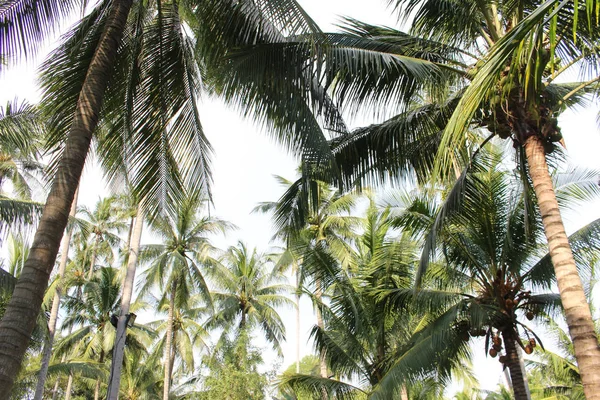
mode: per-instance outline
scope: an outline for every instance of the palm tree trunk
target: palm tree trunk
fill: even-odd
[[[44,345],[40,371],[38,375],[38,379],[35,393],[34,400],[42,400],[48,369],[50,361],[58,316],[59,307],[62,293],[62,281],[66,268],[71,237],[72,230],[69,229],[63,237],[61,243],[60,251],[61,257],[59,265],[58,276],[59,282],[54,296],[48,324],[48,335]],[[70,216],[75,216],[77,205],[77,193],[76,191],[74,200],[71,206]]]
[[[111,5],[106,25],[88,69],[79,97],[72,125],[66,141],[63,155],[61,159],[37,229],[29,255],[0,325],[0,400],[6,400],[9,396],[39,314],[44,292],[47,287],[50,274],[54,265],[63,233],[67,223],[68,215],[82,171],[101,108],[105,90],[117,55],[117,51],[123,35],[132,0],[114,0]]]
[[[73,375],[74,374],[70,373],[68,378],[65,395],[65,400],[70,400],[71,398],[72,393]]]
[[[529,391],[526,384],[517,351],[515,339],[513,337],[510,332],[503,332],[502,335],[506,352],[507,362],[508,368],[510,372],[510,378],[515,400],[531,400],[528,395]]]
[[[175,302],[175,298],[177,287],[177,283],[175,280],[172,284],[171,292],[169,298],[169,305],[167,325],[165,349],[164,372],[163,400],[168,400],[169,397],[171,373],[170,369],[171,351],[173,335],[173,322]]]
[[[121,312],[118,320],[116,336],[112,362],[111,373],[107,397],[108,400],[116,400],[118,396],[120,384],[121,371],[124,353],[127,323],[129,319],[129,313],[135,277],[135,273],[143,228],[144,216],[141,205],[139,205],[128,251],[128,256],[127,269],[123,287],[123,293],[121,299]]]
[[[175,352],[177,336],[177,328],[174,327],[173,330],[171,347],[170,354],[169,364],[170,378],[170,382],[172,381],[172,377],[174,368],[175,356]]]
[[[565,231],[545,157],[545,151],[540,139],[535,135],[529,137],[524,144],[531,178],[540,210],[551,257],[554,267],[558,286],[569,330],[573,343],[577,362],[581,376],[585,395],[588,400],[600,399],[600,350],[590,310],[576,266],[568,239]]]
[[[300,270],[301,269],[297,268],[296,273],[296,293],[295,297],[296,303],[296,360],[296,373],[299,374],[300,372]]]
[[[91,258],[89,266],[88,275],[88,280],[91,280],[93,276],[97,253],[97,250],[101,239],[100,235],[96,235],[93,246],[91,250]]]
[[[320,358],[320,373],[321,377],[326,378],[328,377],[327,368],[324,355],[320,355],[319,360]],[[320,279],[316,279],[316,285],[315,296],[320,304],[322,300],[322,283]],[[324,324],[322,316],[319,305],[318,304],[316,310],[317,326],[322,330],[324,330]]]
[[[58,395],[58,389],[59,387],[60,379],[61,378],[57,379],[52,392],[52,400],[56,400]]]
[[[316,287],[315,292],[315,296],[318,302],[316,309],[317,326],[322,330],[324,330],[324,323],[321,312],[320,308],[320,304],[322,300],[322,283],[320,278],[317,278],[315,282]],[[328,378],[327,366],[324,354],[319,354],[320,376],[323,378]],[[329,396],[323,387],[321,394],[322,400],[327,400]]]
[[[401,389],[401,391],[400,396],[401,400],[409,400],[408,392],[406,387],[404,384]]]
[[[94,400],[99,400],[100,394],[100,379],[99,377],[96,381],[95,389],[94,394]],[[104,361],[104,350],[101,350],[99,359],[99,363],[102,364]]]

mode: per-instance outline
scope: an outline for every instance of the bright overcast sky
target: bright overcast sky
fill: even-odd
[[[265,216],[251,215],[250,211],[261,201],[276,201],[283,191],[275,183],[271,175],[277,174],[291,179],[295,177],[296,161],[273,142],[263,130],[247,120],[242,120],[234,110],[228,110],[217,100],[204,98],[199,108],[204,128],[215,150],[213,165],[214,183],[213,191],[215,208],[212,213],[236,224],[241,228],[224,239],[214,241],[221,247],[234,244],[239,239],[262,250],[266,250],[272,233],[269,219]],[[308,13],[327,31],[335,29],[334,24],[340,21],[339,16],[345,15],[371,23],[392,26],[396,26],[395,20],[386,9],[386,1],[332,0],[299,0]],[[600,158],[597,153],[600,148],[600,136],[595,120],[598,109],[597,104],[592,107],[563,115],[560,121],[570,157],[580,165],[600,169]],[[0,102],[15,98],[26,98],[33,102],[38,100],[34,80],[34,66],[13,68],[1,78]],[[98,183],[101,178],[98,169],[88,164],[81,183],[80,201],[91,207],[99,197],[107,194],[106,189]],[[502,374],[498,361],[476,357],[476,367],[478,371],[489,371],[479,375],[486,388],[493,389]],[[284,348],[285,357],[283,368],[292,363],[295,356],[294,322],[293,311],[289,310],[283,314],[288,328],[288,341]],[[570,215],[567,222],[568,229],[572,231],[587,221],[600,217],[600,202],[576,215]],[[308,302],[301,304],[305,311],[302,344],[307,343],[308,331],[313,319]],[[306,344],[301,352],[306,355],[312,351],[312,346]]]

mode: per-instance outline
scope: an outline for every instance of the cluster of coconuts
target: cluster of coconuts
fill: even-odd
[[[502,348],[502,338],[498,335],[494,335],[492,338],[493,345],[492,346],[488,353],[493,359],[501,352]],[[527,343],[524,347],[519,339],[518,342],[521,346],[526,354],[532,354],[533,350],[537,345],[535,338],[529,338]],[[505,364],[509,361],[507,355],[500,355],[499,359],[498,359],[500,363]]]

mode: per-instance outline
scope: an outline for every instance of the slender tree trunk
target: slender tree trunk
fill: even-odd
[[[295,297],[297,309],[296,307],[296,373],[299,374],[300,372],[300,312],[300,270],[298,267],[296,270],[296,293]]]
[[[320,355],[319,359],[320,361],[320,373],[321,377],[326,378],[328,377],[327,367],[324,355]],[[316,279],[316,285],[315,296],[320,304],[322,300],[322,283],[320,279]],[[316,310],[317,326],[322,330],[324,330],[324,323],[319,305],[318,307],[317,305]]]
[[[569,330],[573,343],[577,362],[581,376],[585,395],[588,400],[600,399],[600,350],[590,310],[576,266],[568,239],[565,231],[545,157],[545,151],[540,139],[535,135],[529,137],[524,144],[530,173],[540,210],[551,257],[554,267],[558,286]]]
[[[408,392],[406,387],[404,384],[401,389],[401,391],[400,396],[401,400],[409,400]]]
[[[65,400],[69,400],[71,399],[72,391],[73,379],[73,375],[74,374],[70,373],[68,378],[65,395]]]
[[[164,371],[164,377],[163,400],[168,400],[169,397],[171,373],[170,368],[171,351],[173,335],[173,322],[175,302],[175,297],[177,288],[177,284],[175,280],[172,284],[171,292],[169,298],[169,305],[167,325],[166,336],[165,350]]]
[[[93,246],[91,250],[91,258],[89,266],[88,275],[88,280],[91,280],[93,276],[97,253],[97,250],[101,239],[100,235],[96,235]]]
[[[123,293],[121,299],[121,312],[118,321],[112,360],[111,373],[107,395],[107,400],[115,400],[118,398],[122,366],[124,354],[126,332],[132,295],[138,256],[143,228],[144,215],[140,204],[137,214],[128,252],[127,270],[123,286]]]
[[[63,287],[63,280],[68,258],[72,230],[70,228],[63,237],[61,243],[60,252],[61,250],[61,257],[59,265],[58,276],[59,282],[57,286],[52,305],[48,325],[48,335],[44,345],[40,371],[38,375],[38,379],[35,393],[34,400],[42,400],[48,369],[50,361],[58,316],[58,314]],[[71,206],[70,217],[75,216],[77,205],[77,193],[76,191],[74,200]]]
[[[177,329],[175,326],[173,329],[171,348],[170,353],[169,365],[170,377],[170,382],[172,382],[172,378],[174,367],[175,357],[176,353],[175,352],[177,336]]]
[[[68,220],[68,215],[91,142],[93,132],[97,124],[105,90],[117,55],[117,51],[123,35],[132,0],[114,0],[111,5],[106,25],[88,69],[79,97],[72,125],[65,143],[64,152],[58,167],[29,255],[0,325],[0,400],[6,400],[9,396],[39,314],[44,294],[58,252],[61,239]]]
[[[52,400],[56,400],[58,395],[58,391],[60,380],[61,379],[57,379],[52,392]]]
[[[99,400],[100,392],[100,379],[99,377],[96,381],[95,389],[94,394],[94,400]],[[104,355],[104,350],[101,350],[100,355],[99,362],[101,365],[104,361],[104,359],[105,353]]]
[[[515,339],[509,332],[503,332],[502,335],[506,352],[507,362],[508,368],[510,372],[510,379],[515,400],[531,400],[528,395],[529,391],[526,384],[517,351]]]
[[[317,326],[322,330],[324,330],[324,323],[321,312],[320,308],[320,304],[322,300],[322,282],[320,278],[317,278],[315,283],[316,287],[315,291],[315,295],[319,304],[317,305],[316,310]],[[328,373],[327,366],[324,354],[319,354],[320,376],[323,378],[328,378]],[[321,396],[322,400],[327,400],[329,397],[326,390],[323,388],[321,391]]]

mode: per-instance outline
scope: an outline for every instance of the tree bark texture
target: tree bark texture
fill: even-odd
[[[68,260],[68,255],[72,231],[69,229],[63,237],[60,246],[61,258],[59,264],[58,276],[59,282],[57,286],[52,305],[48,325],[48,335],[44,344],[40,371],[39,371],[34,400],[42,400],[48,369],[52,352],[53,342],[58,318],[58,314],[63,287],[63,280]],[[74,200],[71,206],[70,214],[71,218],[75,216],[77,205],[77,191]]]
[[[117,51],[123,35],[132,0],[114,0],[110,9],[107,23],[89,67],[79,97],[72,125],[65,143],[64,152],[61,159],[34,238],[30,253],[0,325],[0,400],[8,399],[16,376],[18,372],[38,316],[45,291],[59,248],[61,239],[68,220],[68,215],[89,149],[92,136],[97,124],[105,90],[117,56]]]
[[[127,270],[123,285],[123,293],[121,299],[121,312],[118,321],[113,354],[111,372],[107,397],[108,400],[114,400],[118,399],[122,366],[124,354],[127,324],[129,317],[129,313],[135,277],[138,255],[141,243],[141,238],[143,229],[144,215],[140,204],[132,231],[130,244],[128,247]]]
[[[582,380],[585,395],[588,400],[600,399],[600,350],[590,310],[561,217],[553,186],[546,161],[544,148],[540,139],[535,135],[529,137],[524,144],[531,178],[539,207],[553,265],[570,335],[574,345],[575,354]]]
[[[531,400],[528,395],[529,391],[526,384],[520,362],[519,356],[517,352],[516,344],[515,340],[510,332],[503,332],[502,334],[507,360],[507,365],[510,372],[510,380],[515,400]]]
[[[177,284],[175,280],[172,284],[171,292],[169,298],[169,306],[167,323],[166,338],[165,349],[164,372],[163,400],[168,400],[169,396],[170,388],[170,380],[171,376],[170,365],[172,345],[173,333],[174,308],[175,306],[175,297],[177,288]]]

